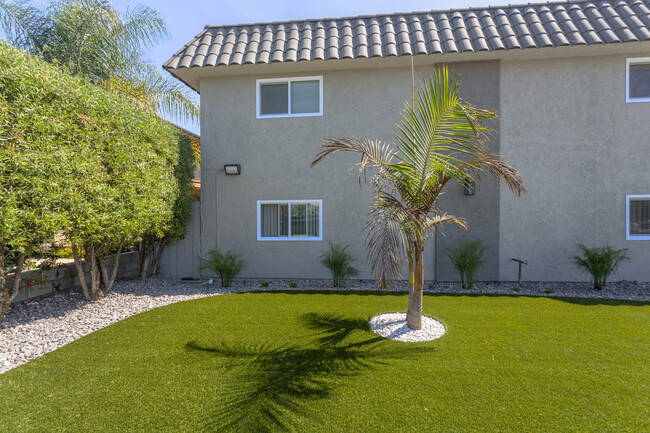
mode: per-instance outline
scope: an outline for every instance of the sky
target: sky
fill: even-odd
[[[162,64],[187,43],[207,25],[217,25],[275,21],[312,18],[337,17],[372,14],[462,8],[513,3],[525,3],[525,1],[473,0],[432,0],[428,1],[414,0],[360,0],[332,0],[326,1],[296,0],[261,0],[219,1],[197,0],[111,0],[115,9],[122,13],[138,4],[148,6],[157,10],[166,18],[170,37],[152,50],[150,58],[162,71]],[[194,132],[199,134],[199,125],[174,120],[174,122]],[[48,0],[36,0],[36,4],[47,5]],[[188,91],[199,97],[189,87]],[[164,76],[171,76],[164,70]]]

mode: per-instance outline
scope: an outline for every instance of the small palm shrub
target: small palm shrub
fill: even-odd
[[[594,289],[601,290],[605,287],[607,280],[612,273],[616,271],[622,262],[629,259],[627,248],[619,249],[615,249],[607,245],[603,247],[588,248],[582,244],[576,244],[582,254],[573,256],[572,260],[575,266],[582,271],[591,275],[594,283]]]
[[[329,242],[329,250],[320,256],[321,265],[329,270],[332,276],[334,287],[343,287],[346,280],[350,277],[358,275],[359,271],[352,264],[354,261],[354,257],[346,250],[351,246],[349,245],[343,246],[342,244]]]
[[[222,287],[230,287],[234,278],[245,268],[246,264],[241,255],[233,253],[231,249],[224,254],[218,249],[213,249],[208,254],[210,259],[201,265],[199,269],[209,269],[216,273],[220,277]]]
[[[471,241],[465,240],[460,240],[455,248],[447,248],[446,253],[454,267],[460,274],[463,289],[472,289],[475,281],[475,277],[477,272],[486,262],[483,258],[485,252],[487,248],[483,246],[480,240]]]

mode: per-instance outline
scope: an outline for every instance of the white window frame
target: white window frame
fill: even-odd
[[[323,76],[310,76],[308,77],[291,77],[287,78],[257,79],[256,82],[256,119],[271,118],[302,117],[317,116],[323,116]],[[295,81],[319,81],[319,111],[312,113],[291,113],[291,82]],[[265,115],[261,114],[261,85],[266,84],[278,84],[281,83],[288,83],[288,89],[287,95],[288,99],[288,114],[269,114]]]
[[[626,103],[645,102],[650,102],[650,97],[640,98],[630,98],[629,94],[630,76],[630,65],[637,64],[646,64],[650,65],[650,57],[645,57],[641,58],[630,58],[626,59]]]
[[[315,200],[312,199],[308,200],[257,200],[257,240],[260,241],[323,241],[323,211],[322,200]],[[291,204],[316,204],[319,208],[319,237],[291,237]],[[261,232],[261,206],[264,204],[288,204],[289,210],[288,236],[284,237],[262,237]]]
[[[650,240],[650,234],[646,235],[630,235],[630,203],[631,199],[646,199],[650,200],[650,194],[630,194],[626,196],[626,240]]]

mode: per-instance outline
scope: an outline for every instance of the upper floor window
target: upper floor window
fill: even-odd
[[[633,58],[627,59],[626,86],[626,102],[650,102],[650,57],[645,58]]]
[[[640,195],[626,195],[627,208],[626,211],[627,217],[626,228],[627,226],[626,240],[650,240],[650,194]]]
[[[323,110],[323,83],[322,76],[315,77],[305,77],[274,79],[261,79],[256,81],[256,102],[257,118],[313,116],[322,116]]]

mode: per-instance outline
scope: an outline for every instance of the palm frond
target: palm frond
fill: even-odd
[[[319,163],[327,156],[343,151],[352,152],[361,154],[361,161],[352,167],[358,168],[359,178],[359,183],[362,179],[366,179],[367,170],[374,168],[379,168],[378,172],[373,175],[371,182],[377,192],[386,182],[394,172],[393,161],[395,152],[391,147],[390,143],[386,143],[379,140],[359,139],[355,137],[347,137],[338,139],[323,139],[321,144],[317,148],[322,149],[311,163],[311,168]]]
[[[115,29],[116,35],[126,41],[129,46],[136,46],[144,48],[150,48],[165,40],[169,37],[166,21],[162,15],[154,9],[147,6],[138,5],[133,8],[129,8],[123,16],[121,25]]]
[[[43,27],[43,17],[41,12],[36,8],[32,6],[30,1],[24,0],[12,1],[0,0],[0,30],[5,36],[7,41],[14,46],[32,52],[36,51],[36,42],[30,30]]]
[[[376,280],[392,284],[402,275],[403,261],[406,256],[408,243],[404,228],[405,222],[408,218],[408,211],[396,201],[390,200],[385,196],[377,197],[372,209],[365,228],[368,232],[365,244],[368,252],[367,259],[370,265],[373,276]]]
[[[435,214],[434,216],[426,215],[423,219],[423,223],[422,225],[425,232],[444,223],[454,223],[459,225],[463,230],[467,230],[468,226],[466,222],[463,218],[452,216],[454,215],[442,214]]]
[[[411,169],[402,173],[411,183],[416,183],[419,191],[423,190],[433,177],[437,177],[444,173],[459,181],[465,176],[457,166],[464,163],[462,156],[466,155],[471,158],[479,151],[481,142],[487,140],[487,134],[492,130],[482,123],[483,120],[497,118],[496,113],[488,110],[479,110],[458,98],[459,80],[453,80],[447,68],[438,68],[414,94],[412,105],[406,104],[404,109],[402,123],[398,125],[399,159]]]
[[[473,180],[480,184],[484,177],[489,176],[491,180],[498,184],[506,184],[514,195],[519,196],[527,192],[524,183],[524,179],[520,172],[506,162],[502,155],[495,153],[486,153],[477,156],[467,162],[464,166],[460,166],[461,169],[466,169],[474,175]]]

